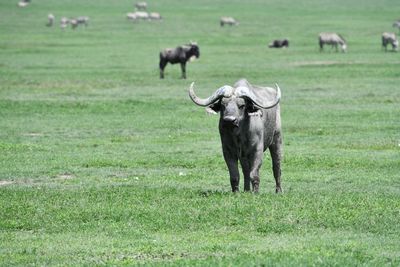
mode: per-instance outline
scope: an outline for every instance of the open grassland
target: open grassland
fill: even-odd
[[[0,266],[57,265],[122,265],[143,264],[159,266],[230,266],[365,266],[400,266],[400,53],[382,52],[380,46],[380,36],[383,31],[394,31],[390,24],[400,17],[400,7],[397,0],[322,0],[303,0],[149,1],[149,10],[162,13],[164,22],[142,22],[134,24],[125,20],[125,13],[133,10],[132,0],[102,0],[34,1],[24,9],[16,8],[16,1],[0,0]],[[277,81],[284,95],[281,103],[285,150],[283,166],[283,194],[275,195],[269,155],[265,155],[259,194],[231,194],[228,174],[223,160],[217,127],[218,116],[208,116],[188,99],[187,89],[191,81],[196,81],[198,95],[205,97],[223,84],[232,84],[243,76],[255,84],[272,86]],[[162,49],[191,41],[198,41],[201,52],[200,59],[187,65],[188,80],[180,80],[180,67],[167,65],[165,81],[158,78],[158,53]],[[317,36],[320,31],[338,31],[348,40],[349,53],[319,52]],[[86,15],[91,18],[89,27],[62,31],[58,24],[60,17]],[[286,37],[290,40],[290,49],[276,50],[268,49],[266,44],[273,39]],[[241,21],[238,27],[219,27],[219,16],[230,15]],[[57,24],[53,29],[45,27],[48,12],[56,14]]]

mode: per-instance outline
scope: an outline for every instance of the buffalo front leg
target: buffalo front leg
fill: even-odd
[[[186,79],[186,63],[181,63],[182,78],[182,79]]]
[[[238,166],[238,160],[237,156],[233,153],[229,153],[228,149],[224,148],[223,151],[224,158],[228,168],[230,177],[230,181],[232,190],[232,192],[239,192],[239,182],[240,178]]]
[[[281,183],[281,169],[282,149],[282,137],[280,133],[276,133],[274,137],[274,141],[272,145],[269,148],[272,160],[272,167],[276,185],[276,193],[278,193],[282,192]]]

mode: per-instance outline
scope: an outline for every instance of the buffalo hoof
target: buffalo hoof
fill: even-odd
[[[283,191],[281,187],[276,187],[276,188],[275,192],[278,193],[283,193]]]

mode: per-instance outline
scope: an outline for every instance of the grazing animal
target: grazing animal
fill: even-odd
[[[54,15],[50,13],[49,15],[48,13],[48,21],[46,25],[46,26],[51,27],[52,27],[54,23],[55,17]]]
[[[159,13],[155,12],[151,12],[149,15],[150,20],[162,20],[162,17]]]
[[[225,24],[228,25],[232,26],[239,25],[239,22],[237,21],[232,17],[221,17],[220,20],[220,25],[222,28]]]
[[[347,47],[345,39],[343,37],[336,33],[320,33],[319,36],[319,40],[320,52],[324,51],[323,50],[323,46],[326,44],[328,44],[330,45],[336,49],[336,52],[338,52],[338,45],[340,45],[342,52],[346,52]]]
[[[60,26],[63,30],[67,27],[70,22],[70,21],[71,20],[66,17],[62,17],[60,21]]]
[[[395,33],[388,32],[384,32],[382,35],[382,48],[384,48],[386,52],[387,50],[387,45],[390,44],[392,45],[392,50],[395,51],[399,48],[398,47],[399,43],[395,34]]]
[[[182,72],[182,78],[186,80],[186,63],[193,56],[199,59],[200,53],[199,47],[196,43],[192,42],[190,44],[186,45],[179,46],[174,49],[168,48],[160,52],[160,59],[159,63],[160,71],[160,78],[163,79],[164,77],[164,72],[165,66],[169,63],[173,64],[180,63]]]
[[[147,3],[145,2],[139,2],[135,3],[135,8],[138,10],[146,10],[147,8]]]
[[[23,0],[19,1],[17,5],[20,7],[24,7],[28,6],[31,2],[31,0]]]
[[[282,39],[284,40],[275,40],[269,44],[269,47],[272,48],[278,48],[287,47],[285,48],[289,47],[289,41],[286,39]]]
[[[78,24],[83,25],[86,27],[89,25],[89,17],[85,16],[79,16],[81,17],[77,17],[76,20]]]
[[[210,97],[203,99],[197,97],[193,89],[194,83],[191,84],[189,91],[189,96],[194,103],[200,106],[207,107],[206,110],[210,113],[220,112],[219,129],[224,159],[229,170],[231,187],[233,192],[239,192],[239,179],[238,161],[239,159],[244,177],[244,190],[249,191],[251,182],[253,192],[258,192],[260,183],[259,172],[262,163],[264,150],[269,149],[272,160],[272,167],[275,180],[275,193],[282,192],[281,183],[282,134],[279,102],[281,96],[281,92],[278,84],[276,90],[269,87],[261,87],[252,85],[245,79],[240,79],[233,87],[226,85],[218,89]]]
[[[128,13],[126,14],[126,18],[129,20],[136,21],[137,18],[135,13],[129,12],[131,13]]]
[[[77,28],[79,24],[77,20],[76,19],[72,19],[68,22],[71,24],[72,29],[76,29]]]
[[[133,13],[138,21],[139,19],[143,20],[148,20],[150,19],[149,14],[148,12],[142,11],[137,11]]]
[[[400,32],[400,20],[398,20],[394,22],[392,26],[399,29],[399,34]]]

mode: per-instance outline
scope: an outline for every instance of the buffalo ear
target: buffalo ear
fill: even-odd
[[[257,112],[261,109],[255,105],[250,101],[246,104],[246,109],[249,114],[252,114]]]
[[[210,114],[215,114],[220,111],[221,107],[221,103],[219,102],[212,104],[206,108],[206,112]]]

